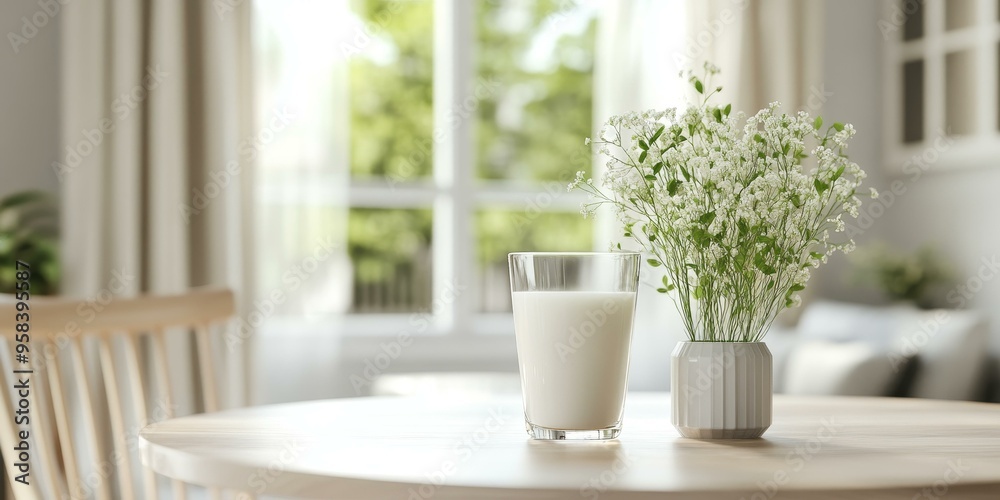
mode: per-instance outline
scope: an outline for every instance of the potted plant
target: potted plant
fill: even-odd
[[[951,279],[951,274],[939,255],[931,247],[923,247],[912,253],[905,253],[893,250],[882,243],[858,250],[852,259],[856,267],[855,274],[857,281],[876,288],[891,301],[910,304],[922,309],[930,309],[940,304],[936,292]]]
[[[781,113],[777,102],[747,118],[728,104],[714,104],[711,99],[723,89],[709,85],[716,68],[706,64],[703,78],[686,74],[700,99],[685,109],[654,110],[611,117],[593,142],[608,159],[602,186],[580,173],[570,187],[580,188],[593,196],[582,208],[585,217],[605,203],[613,207],[624,228],[624,236],[636,242],[649,256],[647,264],[663,272],[660,293],[671,295],[684,323],[688,341],[679,342],[672,355],[672,422],[683,436],[702,438],[758,438],[771,424],[772,359],[762,339],[780,310],[798,305],[813,269],[826,262],[831,253],[852,251],[855,243],[845,235],[845,217],[857,217],[861,202],[857,194],[866,173],[846,156],[847,142],[856,133],[850,123],[829,125],[803,111],[793,115]]]
[[[0,200],[0,294],[14,294],[16,289],[16,261],[20,260],[29,263],[33,272],[31,278],[31,291],[33,295],[52,295],[58,293],[59,272],[57,242],[58,230],[56,208],[52,198],[47,194],[37,191],[26,191],[10,195]]]

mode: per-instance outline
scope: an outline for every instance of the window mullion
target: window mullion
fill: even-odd
[[[472,333],[476,295],[473,238],[474,232],[472,215],[474,206],[473,179],[473,119],[455,120],[453,112],[471,92],[474,70],[472,53],[474,38],[474,4],[468,0],[436,0],[434,18],[434,177],[439,193],[434,205],[434,236],[433,307],[438,313],[436,318],[445,330],[461,334]]]

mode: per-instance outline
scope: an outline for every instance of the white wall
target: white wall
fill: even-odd
[[[828,118],[855,123],[858,133],[851,147],[851,156],[869,172],[871,184],[883,191],[894,181],[901,181],[905,190],[890,203],[886,198],[886,210],[857,241],[883,240],[898,248],[915,249],[924,244],[932,244],[954,267],[960,283],[978,273],[983,258],[1000,257],[1000,232],[997,220],[1000,215],[1000,158],[958,171],[929,173],[918,177],[889,174],[881,158],[882,100],[899,96],[883,95],[882,64],[884,41],[877,25],[883,13],[883,3],[869,0],[827,0],[825,26],[824,80],[828,90],[834,93],[825,106],[824,113]],[[847,270],[846,259],[839,258],[818,276],[817,288],[824,297],[852,301],[871,301],[877,299],[871,293],[857,288],[846,281]],[[992,332],[992,351],[997,358],[1000,352],[1000,279],[985,282],[981,290],[968,301],[966,307],[983,311],[990,317]],[[994,398],[1000,401],[1000,387]]]
[[[60,150],[59,105],[60,84],[59,75],[59,41],[58,12],[53,18],[44,13],[35,15],[42,10],[34,1],[0,1],[0,32],[3,36],[0,46],[0,140],[0,197],[12,192],[28,189],[40,189],[57,194],[58,180],[51,167]],[[10,33],[21,36],[25,16],[30,20],[33,16],[44,25],[15,52],[9,38]]]
[[[981,165],[975,165],[964,171],[927,175],[915,181],[904,177],[908,189],[886,216],[890,226],[893,241],[906,247],[914,248],[929,242],[934,244],[953,266],[959,285],[966,285],[968,297],[966,307],[982,311],[988,315],[991,328],[991,350],[994,360],[1000,359],[1000,281],[990,266],[984,266],[983,260],[1000,262],[1000,195],[1000,159]],[[994,400],[1000,401],[1000,387],[995,387]],[[1000,366],[995,366],[996,379],[1000,381]],[[981,282],[977,276],[981,269],[986,271]]]
[[[60,138],[59,115],[59,31],[57,19],[48,19],[45,26],[15,52],[7,33],[20,35],[24,16],[31,17],[40,9],[35,2],[5,1],[0,3],[0,62],[0,199],[13,192],[25,190],[43,190],[58,196],[58,180],[50,165],[56,158]],[[13,498],[9,483],[4,480],[6,491],[3,498]]]
[[[880,189],[889,184],[881,158],[882,130],[882,38],[876,24],[881,7],[880,2],[869,0],[826,0],[824,26],[823,73],[821,91],[833,94],[828,96],[822,111],[826,122],[842,121],[852,123],[858,132],[850,144],[850,155],[869,175],[866,185]],[[836,255],[827,266],[820,269],[815,278],[813,293],[830,298],[849,300],[877,300],[876,296],[857,289],[849,280],[849,262],[843,255]],[[888,220],[880,217],[856,239],[859,245],[875,240],[889,238]]]

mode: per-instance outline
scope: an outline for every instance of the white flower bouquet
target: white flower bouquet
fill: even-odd
[[[586,217],[603,204],[611,204],[624,226],[624,236],[635,240],[651,257],[647,264],[665,271],[659,292],[672,295],[684,321],[689,341],[759,342],[781,309],[796,306],[813,270],[836,251],[850,252],[855,245],[845,232],[845,216],[856,218],[862,201],[856,196],[866,173],[846,156],[848,141],[856,132],[850,124],[834,123],[824,128],[823,119],[802,111],[794,115],[782,114],[776,102],[748,118],[728,105],[714,105],[711,100],[721,89],[708,86],[717,69],[707,64],[704,78],[687,75],[702,101],[682,111],[676,109],[654,110],[611,117],[593,142],[609,159],[601,187],[581,172],[570,186],[589,192],[593,198],[582,207]]]

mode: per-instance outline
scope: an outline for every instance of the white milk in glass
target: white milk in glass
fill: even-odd
[[[512,291],[515,331],[526,417],[533,424],[547,428],[565,430],[593,430],[611,427],[619,422],[624,402],[636,292],[546,291]]]

